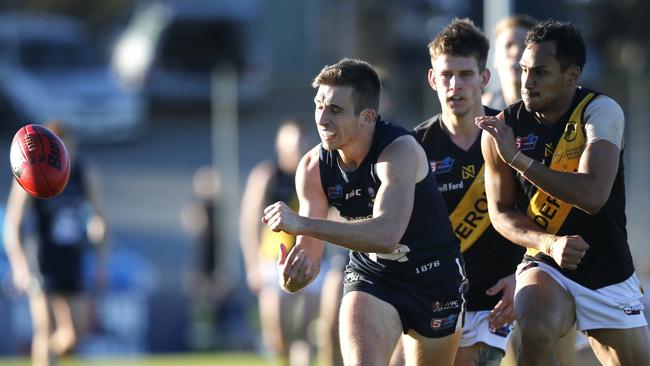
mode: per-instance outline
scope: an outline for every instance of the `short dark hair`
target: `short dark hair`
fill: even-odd
[[[556,57],[563,71],[572,66],[577,66],[582,70],[586,62],[586,47],[580,31],[576,26],[568,22],[563,22],[552,20],[547,20],[537,24],[528,31],[525,44],[527,46],[544,42],[549,42],[554,41],[556,44]]]
[[[467,57],[475,57],[480,71],[483,71],[486,67],[487,58],[489,47],[489,41],[483,32],[468,18],[458,19],[460,18],[454,18],[451,23],[446,27],[429,43],[428,48],[432,63],[437,56],[444,55]]]
[[[312,81],[312,86],[317,89],[320,85],[341,86],[347,86],[353,88],[354,110],[355,115],[367,108],[378,110],[381,92],[381,82],[379,76],[372,66],[368,62],[358,59],[344,58],[334,65],[326,65]]]

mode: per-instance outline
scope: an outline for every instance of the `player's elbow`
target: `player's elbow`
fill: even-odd
[[[590,215],[596,215],[605,205],[607,201],[606,199],[592,199],[585,202],[584,202],[579,206],[578,207],[585,212]]]

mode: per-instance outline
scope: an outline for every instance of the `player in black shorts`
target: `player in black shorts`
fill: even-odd
[[[55,356],[71,351],[87,326],[88,302],[83,293],[82,259],[89,240],[101,246],[103,263],[105,259],[105,221],[99,202],[98,183],[88,166],[83,164],[76,156],[75,140],[59,121],[45,125],[62,138],[68,149],[71,159],[71,174],[65,190],[57,197],[47,200],[33,199],[14,181],[8,199],[4,230],[4,240],[12,271],[13,282],[18,291],[28,294],[33,327],[32,358],[34,365],[50,365]],[[33,212],[35,219],[35,233],[26,232],[24,224]],[[26,244],[35,241],[35,249]]]
[[[381,121],[377,112],[381,87],[377,74],[369,64],[359,60],[343,59],[336,64],[323,68],[312,84],[318,90],[315,99],[315,117],[321,143],[304,156],[297,171],[296,185],[300,202],[299,215],[281,201],[266,208],[263,220],[271,229],[298,235],[297,243],[287,255],[285,248],[280,263],[283,288],[293,293],[307,285],[319,273],[324,241],[351,249],[349,264],[346,268],[340,324],[341,346],[345,364],[386,365],[402,332],[406,360],[408,364],[429,365],[452,365],[463,321],[465,277],[458,241],[451,229],[444,202],[429,168],[424,151],[406,129]],[[337,209],[346,222],[331,221],[326,219],[330,205]]]
[[[506,351],[514,318],[512,304],[515,285],[514,272],[524,253],[524,249],[509,242],[493,229],[487,211],[487,203],[483,181],[483,159],[480,146],[481,130],[474,123],[474,118],[482,114],[495,115],[499,112],[481,105],[481,93],[490,77],[486,62],[489,45],[487,37],[468,19],[455,19],[428,44],[432,67],[428,74],[429,85],[436,91],[443,112],[423,122],[414,129],[415,136],[425,149],[431,170],[435,174],[439,189],[445,200],[454,232],[460,241],[470,285],[467,297],[467,314],[455,365],[498,365]]]
[[[570,23],[546,21],[536,25],[528,32],[520,64],[522,68],[522,101],[510,106],[497,117],[477,117],[476,122],[483,130],[482,149],[485,160],[485,178],[490,217],[496,229],[512,241],[528,248],[524,261],[518,268],[515,309],[522,336],[522,347],[518,363],[524,365],[557,365],[553,344],[575,326],[586,334],[599,361],[606,365],[650,365],[650,338],[640,299],[642,295],[627,241],[623,165],[623,146],[624,115],[619,105],[608,96],[577,86],[586,60],[586,49],[579,30]]]

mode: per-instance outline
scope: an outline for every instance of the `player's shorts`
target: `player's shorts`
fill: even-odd
[[[465,321],[459,347],[468,347],[478,343],[483,343],[495,348],[501,349],[505,355],[509,340],[512,334],[513,325],[506,325],[498,329],[490,328],[488,318],[491,311],[467,311],[465,317]]]
[[[404,335],[411,329],[423,336],[430,338],[441,338],[452,334],[461,329],[464,321],[465,301],[464,297],[467,283],[462,260],[458,257],[441,262],[439,267],[430,269],[424,273],[416,274],[416,266],[399,272],[383,273],[379,274],[364,270],[352,264],[346,266],[344,281],[344,294],[354,291],[362,291],[371,295],[394,306],[400,317]]]
[[[643,312],[644,308],[641,302],[642,294],[640,284],[635,273],[624,281],[619,283],[594,290],[585,287],[567,278],[559,271],[553,267],[544,263],[533,261],[520,264],[517,269],[517,277],[525,270],[542,270],[550,276],[572,296],[576,305],[576,313],[577,329],[581,331],[593,329],[628,329],[646,326],[647,322]],[[515,294],[520,290],[518,281]]]
[[[81,293],[83,289],[83,286],[81,273],[70,271],[64,272],[59,272],[32,274],[32,283],[30,283],[30,291],[41,291],[47,294],[52,294],[73,295]]]
[[[273,261],[262,261],[260,262],[262,281],[263,285],[275,289],[284,295],[290,295],[290,293],[283,291],[280,285],[279,278],[279,269],[277,263]],[[302,291],[309,293],[320,293],[325,274],[328,270],[328,260],[323,260],[319,274],[309,285],[305,287]]]

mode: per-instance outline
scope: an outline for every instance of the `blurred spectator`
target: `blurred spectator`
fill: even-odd
[[[98,280],[103,284],[106,259],[106,223],[100,203],[99,183],[91,169],[78,158],[74,136],[56,120],[45,125],[62,138],[68,150],[71,161],[71,174],[65,190],[58,196],[49,200],[34,199],[14,181],[9,195],[4,230],[4,242],[12,271],[13,283],[17,290],[28,295],[33,328],[32,349],[33,365],[53,365],[57,356],[71,352],[87,331],[90,319],[89,297],[83,291],[83,255],[90,241],[101,250]],[[30,213],[33,213],[36,225],[32,233],[25,230],[24,225]]]
[[[245,261],[248,286],[259,298],[262,336],[268,348],[276,356],[281,364],[304,365],[308,364],[313,345],[308,342],[308,330],[310,323],[317,317],[320,286],[315,284],[300,293],[291,296],[280,288],[276,263],[279,252],[279,246],[282,242],[290,249],[295,243],[295,237],[281,232],[273,232],[262,224],[263,209],[269,204],[278,201],[285,201],[297,210],[298,203],[294,180],[295,172],[300,159],[312,145],[301,122],[290,120],[283,122],[277,131],[275,147],[278,161],[264,161],[255,166],[249,176],[242,202],[240,226],[240,238]]]
[[[524,42],[527,32],[536,22],[535,18],[525,15],[515,15],[504,18],[498,22],[494,31],[494,68],[499,81],[500,87],[498,91],[486,93],[483,97],[483,104],[495,109],[501,110],[520,99],[521,99],[521,69],[519,62],[524,50]]]
[[[234,348],[239,349],[252,347],[251,341],[242,332],[248,331],[242,327],[244,320],[243,293],[232,284],[223,280],[224,276],[220,276],[217,259],[222,250],[220,239],[218,220],[220,202],[222,197],[221,179],[219,171],[210,166],[201,166],[193,175],[193,199],[184,207],[181,218],[184,229],[194,237],[196,246],[193,251],[193,264],[185,288],[190,297],[191,324],[190,345],[193,349],[210,350],[221,348]]]

